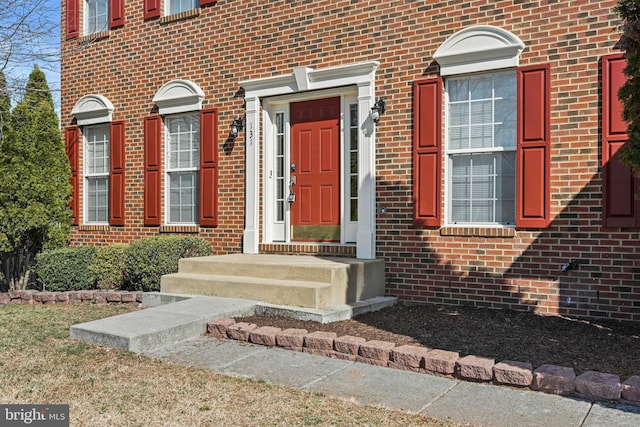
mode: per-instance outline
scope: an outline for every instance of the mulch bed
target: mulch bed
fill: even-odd
[[[605,321],[587,321],[558,317],[541,316],[534,313],[465,307],[422,305],[409,306],[398,304],[393,307],[362,315],[350,320],[326,324],[281,317],[259,315],[235,319],[263,326],[273,326],[283,328],[301,328],[310,331],[323,331],[336,332],[338,336],[350,335],[372,340],[392,341],[397,345],[411,344],[457,352],[462,356],[473,355],[494,358],[498,361],[507,360],[529,362],[535,367],[545,364],[573,367],[577,375],[590,370],[620,375],[622,381],[633,375],[640,375],[640,324]]]

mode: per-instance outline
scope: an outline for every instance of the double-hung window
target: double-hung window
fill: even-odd
[[[85,34],[94,34],[109,29],[109,0],[85,0]]]
[[[550,175],[551,72],[548,64],[519,65],[519,56],[526,45],[515,35],[495,26],[472,26],[456,33],[447,39],[434,54],[434,58],[440,65],[440,76],[414,81],[414,226],[439,227],[444,223],[463,233],[470,227],[475,236],[486,225],[488,236],[495,236],[495,228],[546,228],[551,220]],[[441,206],[447,214],[442,215]],[[443,103],[443,81],[445,98]]]
[[[83,128],[83,133],[85,140],[85,201],[85,217],[87,223],[109,223],[109,186],[110,164],[110,128],[108,124],[105,125],[87,126]]]
[[[199,206],[199,177],[200,155],[200,131],[199,112],[171,115],[166,117],[167,137],[167,180],[168,196],[167,200],[168,224],[194,224],[198,222]]]
[[[447,195],[448,223],[456,224],[513,225],[515,221],[516,155],[516,129],[517,121],[516,88],[516,70],[451,78],[446,80],[447,108],[447,125],[446,163],[448,191]]]

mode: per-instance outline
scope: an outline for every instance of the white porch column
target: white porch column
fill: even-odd
[[[375,259],[376,253],[376,200],[375,191],[376,185],[375,162],[375,124],[371,118],[371,108],[375,101],[374,75],[371,75],[369,79],[358,83],[358,106],[360,127],[359,132],[359,149],[358,158],[359,172],[358,179],[359,183],[358,202],[358,228],[356,238],[356,258],[361,259]],[[371,74],[375,73],[374,69]]]
[[[259,254],[259,155],[260,151],[259,136],[260,122],[259,118],[260,110],[260,99],[257,97],[245,97],[246,107],[245,140],[245,227],[243,235],[243,253],[250,254]]]

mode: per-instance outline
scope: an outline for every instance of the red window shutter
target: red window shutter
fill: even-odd
[[[623,106],[617,95],[626,78],[623,71],[627,63],[622,53],[603,57],[602,62],[602,166],[603,227],[637,227],[640,219],[638,201],[635,200],[635,195],[638,189],[638,181],[634,178],[631,168],[620,160],[619,151],[628,141],[627,125],[622,116]]]
[[[79,4],[79,0],[66,0],[66,22],[65,39],[67,40],[79,37],[80,33],[80,25]]]
[[[413,88],[414,102],[414,226],[440,226],[441,199],[441,152],[442,82],[440,78],[416,81]]]
[[[109,194],[110,198],[109,209],[109,221],[111,225],[122,226],[125,222],[125,127],[125,123],[121,121],[117,122],[112,122],[110,126],[110,179]]]
[[[159,17],[161,12],[160,7],[160,0],[144,0],[144,18],[145,20]]]
[[[217,135],[218,121],[218,112],[216,108],[209,110],[205,110],[200,112],[200,226],[207,227],[214,227],[218,225],[218,163],[217,159],[218,145]]]
[[[523,228],[546,228],[550,222],[550,79],[550,69],[548,64],[518,68],[517,74],[517,111],[518,115],[517,134],[516,196],[516,226]]]
[[[110,0],[109,9],[109,16],[110,20],[109,24],[111,29],[123,26],[125,24],[124,5],[124,0]]]
[[[217,0],[199,0],[200,7],[201,6],[211,5],[217,3]]]
[[[79,142],[80,132],[77,126],[66,128],[65,139],[66,153],[70,163],[71,174],[70,181],[72,188],[71,200],[69,206],[72,211],[72,225],[79,225],[79,184],[78,180],[79,158]]]
[[[144,223],[148,226],[159,226],[161,222],[161,134],[162,124],[160,116],[150,116],[145,118],[144,125]]]

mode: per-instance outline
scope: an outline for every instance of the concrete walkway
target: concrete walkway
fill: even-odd
[[[201,337],[146,354],[168,362],[209,370],[223,374],[260,380],[275,384],[309,390],[363,404],[422,414],[428,417],[480,426],[594,426],[640,426],[640,407],[596,403],[537,392],[468,382],[335,359],[277,348],[264,347],[238,341]]]
[[[207,321],[221,317],[231,317],[255,311],[255,301],[208,297],[184,298],[159,295],[154,300],[159,306],[136,312],[72,326],[71,333],[74,338],[142,353],[169,362],[209,370],[223,374],[262,380],[270,383],[314,391],[364,404],[417,413],[434,418],[478,426],[640,426],[640,406],[611,405],[501,386],[468,382],[336,359],[278,348],[265,347],[233,340],[220,340],[203,335]]]

